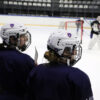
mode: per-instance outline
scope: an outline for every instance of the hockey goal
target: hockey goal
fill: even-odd
[[[64,29],[68,32],[66,33],[71,33],[73,37],[76,37],[80,42],[81,44],[82,42],[83,28],[83,21],[67,21],[65,22],[61,22],[59,26],[59,29]]]

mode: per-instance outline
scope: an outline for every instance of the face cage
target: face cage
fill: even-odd
[[[79,44],[79,46],[75,46],[75,44],[72,48],[70,47],[66,47],[64,51],[68,54],[69,55],[63,56],[65,55],[62,55],[62,59],[63,57],[68,59],[67,65],[68,64],[70,66],[72,66],[78,62],[81,58],[82,54],[82,48]],[[66,50],[67,51],[65,51],[65,50]],[[74,55],[74,53],[75,53],[75,54]]]
[[[74,64],[75,64],[81,59],[82,53],[82,47],[80,45],[76,47],[77,54],[75,55],[74,60],[75,60]]]
[[[27,40],[26,42],[25,40],[25,44],[22,46],[20,46],[20,39],[21,35],[19,36],[18,40],[18,44],[17,45],[19,50],[24,51],[30,46],[31,42],[31,35],[28,31],[26,34],[22,34],[22,35],[26,36]]]

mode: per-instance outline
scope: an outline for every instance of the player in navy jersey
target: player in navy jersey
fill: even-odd
[[[28,100],[93,100],[93,94],[92,92],[90,80],[86,73],[77,68],[73,67],[71,67],[81,59],[82,49],[80,43],[73,37],[72,39],[72,34],[70,33],[66,34],[68,33],[65,31],[59,31],[57,32],[53,32],[55,33],[51,34],[48,40],[47,46],[48,50],[49,51],[45,52],[44,57],[50,62],[41,64],[33,70],[32,71],[27,81],[28,84],[30,88],[29,91],[29,96]]]
[[[13,23],[11,24],[7,24],[1,27],[0,34],[1,37],[3,41],[4,42],[0,44],[0,100],[23,100],[26,93],[27,88],[26,81],[27,77],[29,73],[35,66],[34,60],[29,56],[28,55],[21,52],[21,51],[25,51],[31,43],[31,36],[29,32],[25,26],[21,24],[17,24]]]
[[[83,26],[84,22],[83,18],[79,18],[81,19],[76,20],[77,32],[77,36],[80,28],[81,29],[82,27],[82,33],[83,31]]]

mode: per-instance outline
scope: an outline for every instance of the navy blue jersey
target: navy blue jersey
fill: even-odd
[[[77,68],[69,67],[65,64],[41,64],[30,73],[30,76],[28,80],[28,83],[30,87],[30,96],[29,96],[31,100],[93,100],[92,96],[94,95],[92,93],[90,81],[87,75],[83,72]]]
[[[84,24],[84,21],[80,19],[77,19],[79,20],[75,20],[77,21],[76,24],[78,28],[81,27],[82,24]]]
[[[12,94],[20,96],[23,96],[26,91],[26,81],[27,77],[29,74],[29,73],[35,65],[34,62],[34,60],[29,56],[18,51],[14,49],[0,48],[0,95],[3,94],[3,95],[6,94]]]

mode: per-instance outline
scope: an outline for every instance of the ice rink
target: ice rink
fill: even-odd
[[[90,78],[91,83],[93,91],[94,96],[94,100],[100,100],[99,97],[100,99],[100,77],[99,79],[100,73],[100,51],[97,45],[95,45],[95,46],[92,50],[88,50],[88,45],[90,40],[89,33],[90,35],[90,30],[88,29],[84,29],[83,38],[82,46],[83,48],[82,59],[73,67],[77,67],[79,68],[85,72],[87,73]],[[43,56],[45,51],[47,50],[46,45],[47,47],[47,41],[49,36],[53,31],[57,30],[57,27],[42,27],[44,26],[40,27],[32,26],[33,27],[28,27],[29,30],[32,36],[32,42],[31,46],[26,50],[28,51],[23,52],[29,54],[33,59],[34,57],[35,52],[34,50],[36,49],[34,49],[36,46],[38,53],[38,64],[44,63],[45,61]]]

